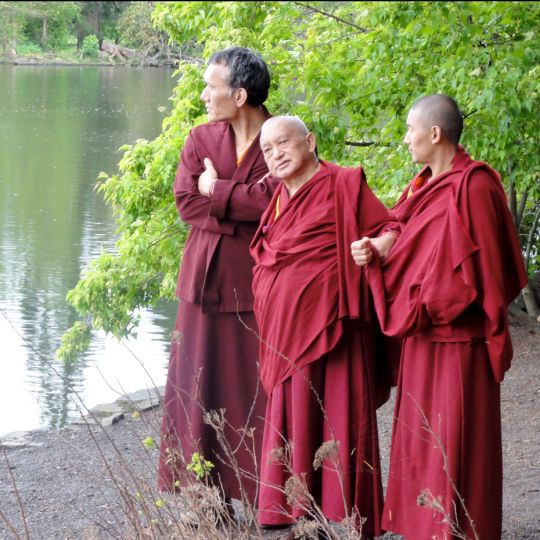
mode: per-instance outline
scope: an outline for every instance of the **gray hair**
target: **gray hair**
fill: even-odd
[[[263,125],[267,130],[273,124],[278,122],[283,121],[292,126],[297,130],[299,134],[304,135],[308,135],[309,131],[305,123],[299,117],[292,115],[281,115],[272,117],[265,121]]]

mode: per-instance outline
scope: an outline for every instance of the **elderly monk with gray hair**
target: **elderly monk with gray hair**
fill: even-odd
[[[310,515],[313,501],[328,520],[338,522],[349,516],[366,518],[361,532],[368,535],[379,534],[382,497],[376,416],[376,405],[384,400],[384,389],[378,392],[377,372],[384,360],[375,317],[371,309],[370,294],[361,269],[356,266],[350,254],[350,243],[361,235],[376,236],[386,228],[389,232],[374,240],[383,254],[395,241],[386,209],[369,189],[362,168],[346,168],[317,159],[315,135],[297,117],[281,116],[266,120],[261,130],[261,149],[271,175],[281,181],[261,221],[251,245],[251,253],[255,260],[253,290],[255,298],[254,308],[260,332],[260,368],[263,387],[268,395],[260,472],[259,521],[265,527],[292,525],[299,517]],[[304,493],[289,501],[284,491],[290,477],[302,478],[312,499]],[[322,464],[314,471],[314,456],[325,441],[325,452],[317,454]],[[278,458],[280,454],[290,456],[286,464]]]

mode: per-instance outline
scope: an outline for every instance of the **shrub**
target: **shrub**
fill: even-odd
[[[81,49],[82,55],[94,58],[98,56],[99,49],[99,45],[98,40],[96,36],[92,34],[85,37]]]

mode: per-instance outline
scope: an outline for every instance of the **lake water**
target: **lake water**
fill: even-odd
[[[103,249],[114,248],[115,225],[109,208],[94,190],[97,175],[102,171],[113,174],[122,155],[117,148],[140,138],[152,140],[161,130],[161,122],[171,108],[169,98],[175,85],[172,70],[101,67],[0,66],[0,435],[13,431],[47,427],[60,428],[80,413],[79,395],[86,407],[114,401],[122,393],[164,384],[170,335],[176,306],[170,303],[150,312],[143,312],[138,338],[120,342],[95,332],[89,351],[69,367],[54,357],[61,335],[76,319],[75,313],[65,302],[66,293],[78,282],[82,268]]]

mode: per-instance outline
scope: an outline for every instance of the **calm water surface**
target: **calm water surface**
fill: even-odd
[[[47,427],[59,428],[79,414],[78,394],[87,407],[113,401],[122,393],[165,383],[169,336],[176,306],[169,304],[143,314],[138,338],[121,343],[97,333],[93,337],[90,349],[79,361],[68,367],[54,357],[61,335],[75,321],[75,314],[65,301],[66,293],[78,282],[82,268],[103,249],[113,249],[115,237],[115,226],[110,209],[93,190],[99,171],[115,173],[121,154],[117,149],[124,143],[134,143],[138,138],[152,139],[160,133],[162,120],[170,110],[170,97],[175,84],[171,70],[95,67],[0,66],[0,435],[13,431]]]

